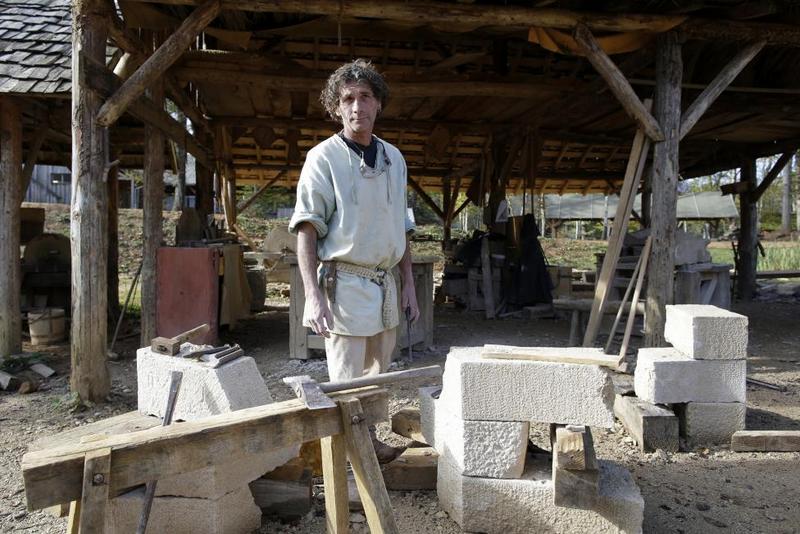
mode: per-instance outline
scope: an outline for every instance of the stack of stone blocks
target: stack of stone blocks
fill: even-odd
[[[690,448],[718,444],[729,443],[733,433],[745,428],[746,398],[746,365],[748,334],[748,317],[710,305],[674,305],[666,307],[665,338],[673,347],[640,349],[634,379],[634,387],[637,397],[653,404],[671,405],[679,418],[681,433]]]
[[[148,524],[148,532],[167,532],[171,534],[210,533],[248,533],[260,528],[261,513],[247,484],[298,455],[299,445],[264,453],[248,454],[243,451],[219,451],[221,463],[191,472],[162,478],[158,482]],[[163,418],[170,384],[172,371],[181,371],[183,375],[172,421],[191,421],[271,402],[271,397],[252,357],[243,356],[216,368],[182,355],[200,347],[184,342],[178,355],[169,356],[152,352],[149,347],[138,349],[137,354],[138,408],[140,413]],[[127,534],[136,531],[143,504],[144,488],[139,488],[111,499],[105,532]]]
[[[610,428],[613,424],[613,387],[608,371],[594,365],[481,358],[481,347],[451,349],[446,362],[442,388],[420,388],[421,425],[426,441],[439,452],[437,488],[440,504],[465,532],[501,533],[528,532],[641,532],[644,505],[642,497],[629,472],[615,463],[594,460],[594,450],[590,451],[591,460],[575,471],[565,471],[546,450],[534,455],[528,446],[530,422],[551,423],[553,436],[560,431],[555,425],[577,425],[559,429],[563,431],[590,433],[588,426]],[[574,488],[585,483],[587,491],[559,491],[559,483]],[[547,351],[570,350],[548,348]]]

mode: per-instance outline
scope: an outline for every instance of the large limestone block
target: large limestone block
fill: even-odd
[[[674,247],[675,257],[675,265],[682,265],[711,262],[711,256],[707,248],[709,241],[696,234],[686,232],[679,230],[675,232],[675,243]]]
[[[713,403],[691,402],[684,405],[676,405],[676,411],[679,415],[681,433],[685,438],[690,448],[722,444],[729,444],[734,432],[745,429],[746,407],[745,403]]]
[[[695,359],[720,359],[733,360],[746,359],[748,340],[748,317],[712,305],[667,305],[666,310],[665,339],[680,351]]]
[[[595,533],[616,532],[637,533],[642,531],[644,501],[628,470],[613,463],[600,461],[600,474],[596,507],[592,510],[558,507],[553,504],[553,489],[550,458],[544,455],[539,461],[531,461],[520,479],[497,479],[463,476],[454,464],[440,457],[437,486],[440,505],[466,532],[481,532],[489,534],[542,533],[565,533],[588,532]]]
[[[691,402],[746,402],[746,360],[699,360],[693,359],[674,348],[644,348],[639,350],[637,365],[634,376],[634,389],[639,398],[655,404],[671,404]]]
[[[457,465],[462,475],[496,478],[518,478],[523,472],[527,448],[529,429],[529,422],[466,421],[452,413],[431,396],[430,390],[439,388],[420,388],[420,404],[425,406],[425,411],[421,409],[421,421],[424,436],[432,435],[435,447],[440,456],[446,456]],[[434,428],[426,432],[426,426]]]
[[[481,359],[482,347],[452,348],[445,365],[440,406],[465,420],[500,421],[526,421],[585,425],[608,428],[613,425],[613,409],[614,389],[609,373],[604,369],[594,365],[491,359]]]
[[[242,455],[225,462],[209,467],[158,480],[156,495],[190,497],[212,499],[217,499],[229,493],[245,487],[252,481],[282,465],[298,455],[300,444],[264,453],[249,455]]]
[[[168,356],[152,352],[148,346],[137,350],[138,411],[143,414],[163,417],[170,384],[172,370],[181,371],[183,376],[177,399],[173,420],[190,421],[214,415],[265,404],[272,402],[267,388],[252,357],[243,356],[214,369],[206,364],[177,356]],[[190,344],[183,344],[182,353],[191,349]]]
[[[249,489],[246,485],[239,490],[226,494],[218,499],[203,499],[183,497],[161,496],[154,499],[149,518],[147,532],[177,534],[249,534],[260,527],[261,519],[261,511],[255,504]],[[144,488],[138,488],[111,500],[107,508],[105,534],[128,534],[136,532],[143,504]]]

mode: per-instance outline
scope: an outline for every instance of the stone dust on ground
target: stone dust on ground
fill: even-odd
[[[595,441],[598,457],[617,461],[631,470],[646,502],[644,532],[685,533],[744,532],[796,533],[800,528],[800,453],[732,453],[726,446],[681,453],[641,453],[618,423],[612,430],[595,429]],[[49,354],[48,362],[59,374],[44,382],[39,391],[26,395],[0,393],[0,531],[63,533],[67,522],[40,511],[27,512],[19,461],[30,443],[36,438],[136,409],[135,351],[138,340],[129,337],[117,347],[122,359],[110,363],[113,383],[109,402],[78,412],[71,411],[67,374],[69,370],[68,345],[36,349]],[[800,330],[796,327],[800,304],[794,299],[734,305],[734,310],[750,316],[749,376],[786,387],[784,392],[748,387],[748,429],[800,429]],[[413,366],[443,364],[449,347],[497,343],[534,346],[564,346],[568,337],[569,321],[547,319],[529,320],[514,318],[486,322],[480,314],[436,308],[434,346],[417,354]],[[248,354],[254,357],[275,401],[292,397],[280,378],[303,373],[324,381],[327,374],[324,360],[288,360],[288,308],[285,300],[273,300],[267,310],[239,324],[234,331],[223,333],[223,342],[239,342]],[[461,532],[438,504],[435,492],[390,492],[400,531],[405,534]],[[312,512],[292,524],[265,520],[260,533],[325,533],[323,500],[317,498]],[[425,381],[391,386],[390,413],[417,404],[416,391]],[[391,443],[402,444],[405,439],[390,434],[388,423],[379,426],[379,435]],[[532,439],[540,446],[546,442],[544,425],[532,425]],[[361,514],[353,514],[352,533],[369,532]]]

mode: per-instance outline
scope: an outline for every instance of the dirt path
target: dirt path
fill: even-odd
[[[641,454],[618,424],[613,430],[595,430],[595,441],[599,457],[619,461],[632,471],[645,499],[645,532],[767,532],[790,533],[800,530],[800,453],[732,453],[725,447],[674,454]],[[68,360],[65,347],[53,347],[51,363],[61,374],[45,384],[44,389],[29,395],[0,394],[0,531],[63,532],[66,522],[41,512],[26,512],[19,462],[29,443],[36,438],[136,408],[135,366],[132,356],[136,341],[129,338],[120,349],[124,359],[110,364],[113,380],[111,402],[73,415],[69,409],[67,380]],[[796,323],[800,306],[797,302],[758,302],[734,307],[751,318],[749,375],[787,387],[786,392],[748,388],[748,428],[800,429],[800,331]],[[436,309],[435,346],[420,355],[413,365],[443,364],[449,347],[497,343],[548,346],[565,345],[568,335],[568,321],[507,319],[500,321],[484,321],[478,314]],[[224,339],[240,343],[256,360],[275,400],[290,398],[289,390],[279,380],[284,376],[304,373],[324,380],[327,371],[323,360],[288,361],[288,311],[274,308],[241,323],[235,332],[226,333]],[[439,507],[435,492],[391,492],[400,531],[407,534],[460,532],[456,526]],[[325,531],[323,503],[318,499],[312,512],[295,524],[265,522],[260,533],[321,533]],[[391,387],[391,412],[416,403],[416,388],[423,383]],[[534,425],[532,436],[536,442],[545,440],[543,425]],[[402,438],[388,436],[388,424],[383,424],[378,433],[400,443]],[[353,532],[367,532],[365,525],[354,524]]]

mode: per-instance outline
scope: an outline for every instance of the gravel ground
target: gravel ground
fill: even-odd
[[[641,454],[619,424],[610,430],[595,429],[597,456],[619,462],[632,471],[646,501],[644,532],[749,532],[792,533],[800,530],[800,453],[731,453],[726,446],[681,453]],[[68,392],[68,346],[47,347],[49,362],[60,374],[44,382],[39,391],[26,395],[0,392],[0,531],[64,532],[66,519],[57,519],[41,511],[27,512],[19,463],[30,442],[39,437],[135,409],[136,390],[134,354],[136,339],[131,337],[120,346],[121,360],[110,364],[113,381],[110,402],[73,413]],[[748,429],[800,429],[800,353],[800,332],[797,328],[798,302],[788,291],[770,300],[738,305],[734,309],[751,317],[749,376],[787,387],[785,392],[748,388]],[[487,322],[477,314],[437,308],[435,319],[435,345],[416,358],[415,367],[444,362],[449,347],[498,343],[538,346],[566,345],[569,321],[507,319]],[[327,376],[324,360],[288,361],[288,312],[283,299],[224,335],[224,341],[238,341],[256,360],[275,400],[290,398],[290,392],[279,380],[286,375],[307,374],[322,380]],[[401,533],[460,533],[457,526],[438,505],[435,492],[390,492]],[[313,511],[296,523],[264,522],[261,533],[321,533],[325,531],[323,502],[317,498]],[[422,382],[390,387],[390,412],[416,404],[416,389]],[[390,434],[387,423],[379,426],[379,435],[398,445],[404,439]],[[368,532],[361,514],[353,514],[352,532]],[[545,427],[533,424],[532,439],[545,446]]]

